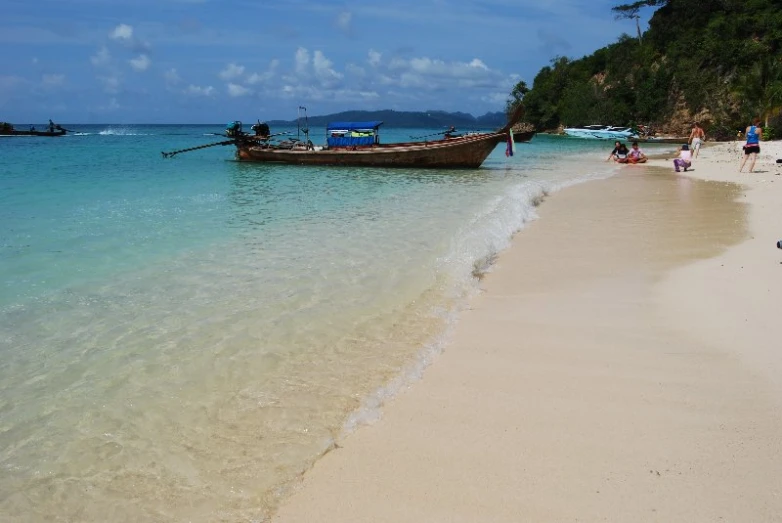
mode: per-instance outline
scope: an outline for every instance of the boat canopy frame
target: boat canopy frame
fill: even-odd
[[[327,146],[330,148],[353,147],[366,147],[379,144],[379,138],[378,129],[383,123],[382,121],[346,122],[331,122],[327,124],[326,132],[327,136]]]

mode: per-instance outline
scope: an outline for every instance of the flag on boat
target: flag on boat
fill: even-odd
[[[514,138],[512,128],[509,132],[507,142],[506,153],[505,153],[507,158],[508,157],[513,156],[516,150]]]

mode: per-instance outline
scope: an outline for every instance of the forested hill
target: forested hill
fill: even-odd
[[[720,139],[733,136],[756,116],[780,130],[780,108],[782,104],[782,2],[778,0],[642,0],[634,3],[615,6],[612,13],[619,18],[632,18],[640,9],[655,8],[648,30],[641,35],[620,37],[617,42],[580,59],[558,58],[536,75],[530,90],[524,82],[517,84],[511,94],[512,100],[523,99],[527,110],[526,119],[540,130],[554,129],[562,125],[570,126],[598,123],[618,125],[651,125],[657,130],[676,134],[687,133],[693,121],[699,120],[706,126],[707,136]]]
[[[348,111],[320,116],[310,116],[308,120],[310,126],[326,126],[328,122],[339,121],[383,121],[385,127],[426,128],[434,128],[454,126],[458,129],[464,130],[502,127],[506,122],[505,114],[501,112],[488,113],[480,117],[476,117],[470,114],[459,112],[429,111],[423,112],[408,112],[389,110],[379,110],[377,111]],[[297,120],[289,121],[276,120],[267,122],[272,126],[295,125]]]

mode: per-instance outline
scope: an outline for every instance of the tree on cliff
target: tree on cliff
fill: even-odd
[[[539,129],[551,129],[561,125],[581,125],[590,123],[631,124],[651,124],[660,129],[674,122],[685,128],[696,115],[705,120],[711,135],[731,136],[752,116],[763,116],[772,124],[782,106],[782,65],[779,58],[782,51],[782,11],[777,0],[642,0],[614,7],[613,12],[619,18],[634,18],[641,9],[654,8],[648,30],[636,39],[624,34],[614,43],[577,60],[559,56],[539,71],[524,98],[528,120]],[[681,133],[682,129],[666,129]]]
[[[770,119],[779,115],[782,108],[782,56],[759,56],[746,75],[740,78],[737,84],[735,93],[746,101],[746,114],[751,115],[759,115],[764,121],[764,127],[769,127]]]

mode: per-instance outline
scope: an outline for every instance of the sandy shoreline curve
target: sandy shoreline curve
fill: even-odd
[[[554,195],[540,207],[541,218],[519,233],[482,284],[484,291],[463,315],[446,350],[419,381],[386,405],[381,420],[350,435],[313,467],[272,519],[278,523],[309,521],[332,522],[704,521],[778,521],[782,512],[782,346],[774,329],[782,283],[782,252],[773,245],[782,235],[782,180],[772,163],[780,144],[766,144],[756,174],[738,175],[738,159],[731,144],[702,149],[693,171],[676,176],[669,160],[652,160],[648,166],[628,166],[613,178],[572,186]]]

